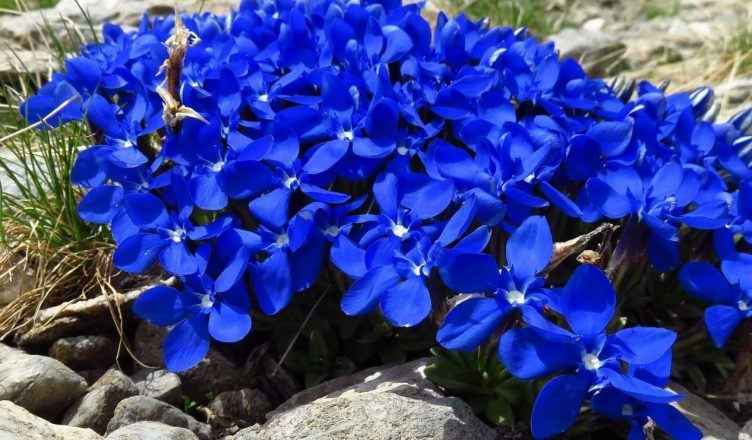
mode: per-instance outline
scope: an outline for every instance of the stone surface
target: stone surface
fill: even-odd
[[[8,401],[0,401],[0,439],[5,440],[100,440],[103,438],[93,431],[88,429],[58,425],[53,424],[43,419],[32,414],[23,408]]]
[[[283,412],[277,411],[269,415],[269,421],[263,425],[255,425],[240,431],[231,438],[235,440],[254,440],[328,438],[341,440],[412,439],[460,440],[471,439],[495,439],[495,432],[475,416],[469,406],[460,399],[443,396],[435,386],[425,378],[423,371],[432,359],[422,359],[417,361],[377,370],[348,388],[333,391],[329,394]],[[336,387],[330,385],[320,387],[318,391],[331,390]],[[303,403],[314,395],[309,395],[295,400]]]
[[[671,404],[678,409],[696,426],[703,432],[705,440],[729,440],[742,439],[739,435],[739,426],[711,404],[700,397],[691,393],[687,389],[676,383],[670,382],[667,388],[677,393],[684,395],[684,399]]]
[[[173,405],[177,405],[181,402],[182,392],[181,380],[178,375],[169,372],[165,370],[155,370],[143,369],[135,373],[132,377],[139,392],[142,395],[166,402]]]
[[[53,419],[61,413],[72,403],[86,392],[87,387],[86,380],[58,361],[47,357],[35,355],[29,355],[20,350],[0,344],[0,400],[9,400],[37,415],[44,418]]]
[[[752,419],[746,422],[742,427],[739,433],[737,440],[752,440]]]
[[[273,408],[268,398],[264,393],[257,389],[243,389],[235,391],[229,391],[221,393],[211,400],[207,406],[210,416],[209,421],[217,434],[226,434],[233,433],[240,429],[259,423],[263,423],[265,419],[265,414]]]
[[[49,356],[58,360],[73,369],[98,369],[107,368],[115,362],[117,349],[117,341],[110,337],[95,335],[89,336],[79,336],[62,338],[56,341],[49,349]]]
[[[581,62],[587,73],[593,76],[604,76],[617,73],[622,64],[621,60],[626,50],[626,46],[608,33],[583,29],[576,29],[568,28],[551,37],[563,58],[572,58]]]
[[[102,434],[106,432],[108,423],[113,416],[118,403],[127,398],[138,394],[138,390],[130,378],[118,370],[110,369],[90,387],[89,392],[73,404],[65,413],[62,418],[62,423],[71,426],[90,428],[96,432]]]
[[[193,432],[185,428],[169,426],[158,422],[138,422],[118,429],[107,436],[106,440],[197,440],[198,438]]]
[[[203,2],[199,0],[61,0],[52,8],[5,16],[0,21],[0,37],[31,50],[44,45],[48,26],[58,39],[70,48],[76,45],[76,40],[71,41],[71,35],[80,35],[87,39],[92,39],[92,32],[84,12],[88,15],[95,33],[100,34],[102,25],[106,22],[115,22],[126,27],[137,27],[145,12],[153,16],[172,14],[175,6],[182,11],[195,12],[199,10]],[[237,0],[211,0],[205,3],[212,11],[225,12],[237,7]]]
[[[193,417],[166,403],[146,396],[134,396],[121,401],[117,406],[113,417],[109,422],[107,430],[108,434],[114,432],[120,428],[142,421],[154,421],[163,423],[170,426],[186,428],[194,433],[201,440],[213,440],[214,436],[209,425],[199,422]]]

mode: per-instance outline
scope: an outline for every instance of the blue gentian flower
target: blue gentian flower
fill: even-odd
[[[251,318],[248,313],[250,306],[250,297],[242,277],[245,260],[248,255],[239,248],[238,252],[242,257],[233,257],[231,263],[213,278],[205,265],[207,252],[211,252],[211,245],[202,247],[198,254],[204,254],[198,273],[181,279],[183,286],[182,291],[168,286],[157,286],[146,291],[139,297],[134,305],[134,311],[141,318],[162,326],[172,326],[164,340],[164,358],[167,368],[171,371],[184,371],[198,364],[206,355],[209,349],[211,339],[227,343],[237,342],[244,338],[251,330]]]
[[[541,310],[547,301],[544,279],[538,275],[550,262],[553,252],[553,242],[548,224],[544,217],[532,216],[525,220],[510,237],[506,244],[507,266],[500,268],[492,256],[484,253],[468,253],[457,249],[445,252],[439,271],[444,282],[449,288],[461,293],[477,293],[492,292],[487,296],[474,297],[461,302],[449,312],[437,334],[437,341],[446,348],[465,352],[473,350],[483,343],[500,324],[511,310],[518,308],[524,312],[531,308]]]
[[[724,346],[735,329],[743,320],[752,316],[752,279],[749,274],[752,269],[752,255],[740,253],[729,257],[721,261],[721,272],[709,263],[701,262],[690,262],[685,264],[679,272],[679,279],[686,292],[695,297],[716,304],[705,309],[704,319],[706,327],[711,338],[715,345],[720,348]]]
[[[610,335],[604,331],[614,314],[616,297],[610,283],[602,271],[592,266],[582,265],[575,270],[564,288],[552,295],[550,305],[566,319],[569,329],[558,327],[541,316],[534,316],[534,311],[527,319],[529,327],[510,330],[502,335],[499,345],[499,357],[512,375],[522,379],[538,378],[557,371],[568,370],[568,374],[555,377],[544,386],[535,402],[531,422],[533,437],[546,438],[565,431],[574,421],[589,394],[608,385],[629,396],[644,402],[665,403],[677,400],[682,397],[621,371],[621,362],[642,365],[656,361],[668,351],[677,336],[667,329],[642,327],[627,328]]]

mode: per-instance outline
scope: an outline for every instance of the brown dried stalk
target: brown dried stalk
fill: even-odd
[[[186,118],[193,118],[208,123],[204,117],[194,110],[182,104],[180,93],[180,85],[182,72],[186,54],[189,47],[200,43],[200,38],[194,33],[186,28],[176,7],[175,12],[175,25],[174,34],[164,43],[168,50],[168,56],[158,73],[166,72],[164,84],[156,89],[163,101],[163,118],[166,124],[175,132],[179,132],[182,121]]]

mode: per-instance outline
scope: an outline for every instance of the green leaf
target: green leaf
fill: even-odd
[[[484,414],[487,419],[492,423],[500,425],[501,424],[514,424],[514,418],[511,405],[503,398],[495,398],[497,399],[488,400],[486,404]]]
[[[331,353],[327,344],[327,342],[320,330],[316,329],[311,331],[309,339],[309,353],[313,359],[322,360],[327,359]]]

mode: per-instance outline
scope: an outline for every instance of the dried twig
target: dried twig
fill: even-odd
[[[590,241],[601,235],[610,237],[610,234],[614,232],[619,227],[610,223],[604,223],[592,231],[567,241],[555,243],[553,255],[551,261],[542,273],[546,274],[556,268],[569,256],[583,252]],[[599,264],[602,257],[602,253],[605,249],[606,245],[604,240],[597,253],[592,251],[582,255],[577,259],[582,263],[595,264]]]
[[[186,54],[189,47],[200,43],[200,38],[194,33],[186,28],[176,6],[175,11],[175,26],[173,35],[165,42],[168,52],[168,57],[156,75],[166,72],[164,84],[156,89],[163,101],[163,118],[165,122],[173,131],[179,132],[182,121],[186,118],[193,118],[208,123],[206,119],[194,110],[182,104],[180,93],[180,82]]]

